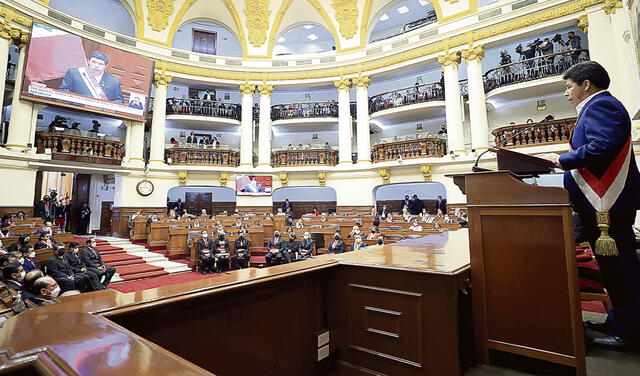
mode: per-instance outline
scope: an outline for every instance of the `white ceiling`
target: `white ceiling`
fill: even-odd
[[[428,1],[422,0],[406,0],[404,1],[395,2],[384,7],[371,21],[374,26],[373,31],[374,32],[391,28],[397,28],[399,29],[406,24],[426,17],[427,12],[434,10],[433,6]],[[399,13],[397,10],[405,6],[409,11],[405,13]],[[386,14],[389,18],[383,22],[381,19]]]

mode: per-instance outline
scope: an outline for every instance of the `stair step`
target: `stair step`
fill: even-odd
[[[123,281],[128,281],[146,278],[168,275],[169,273],[163,270],[159,270],[157,271],[147,272],[136,274],[126,275],[121,277]]]
[[[127,253],[123,250],[118,250],[120,251],[101,251],[100,253],[103,257],[108,255],[125,254]]]
[[[145,264],[145,263],[144,259],[136,259],[132,260],[126,260],[122,261],[114,262],[109,263],[109,266],[116,267],[132,265],[139,264]]]
[[[110,251],[123,250],[123,248],[115,246],[109,245],[97,245],[96,248],[101,252],[106,251]]]
[[[123,254],[109,255],[103,257],[103,261],[107,264],[111,262],[123,261],[128,260],[142,259],[141,257],[124,253]]]
[[[140,264],[131,265],[127,266],[123,266],[116,268],[119,275],[123,278],[127,275],[156,271],[160,270],[165,271],[162,267],[152,265],[145,263]]]

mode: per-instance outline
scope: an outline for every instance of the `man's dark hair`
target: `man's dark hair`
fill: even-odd
[[[69,246],[70,249],[78,247],[80,245],[76,242],[71,242],[70,241]]]
[[[90,56],[90,58],[96,58],[101,60],[106,64],[104,65],[108,65],[109,61],[109,60],[108,56],[104,53],[100,51],[93,51]]]
[[[90,238],[86,239],[86,244],[91,244],[94,239],[93,238]]]
[[[564,73],[563,77],[564,81],[570,79],[580,86],[585,80],[589,80],[591,84],[600,89],[608,89],[611,81],[607,71],[598,63],[594,61],[587,61],[578,63],[570,68]]]
[[[8,263],[2,270],[2,273],[5,280],[11,279],[11,275],[17,273],[21,265],[19,262]]]

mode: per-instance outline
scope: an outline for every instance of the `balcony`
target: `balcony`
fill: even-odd
[[[501,127],[491,131],[495,138],[495,144],[506,142],[504,147],[509,148],[555,144],[564,143],[568,142],[572,130],[576,122],[576,118],[567,118],[548,121],[535,126],[530,130],[522,132],[533,124],[523,124]]]
[[[279,104],[271,107],[271,118],[273,121],[282,120],[301,119],[322,118],[338,118],[338,103],[335,101],[327,101],[325,102],[305,102],[299,103]]]
[[[378,144],[373,147],[372,157],[374,163],[390,161],[395,161],[401,158],[404,160],[409,159],[413,159],[435,157],[444,157],[446,150],[446,140],[439,138],[417,138],[419,139],[392,142],[388,143]]]
[[[588,50],[582,49],[570,50],[523,60],[509,64],[504,65],[487,71],[484,76],[485,86],[485,92],[488,93],[493,90],[499,88],[520,83],[551,77],[562,75],[568,68],[580,62],[589,60],[589,54]]]
[[[370,97],[369,102],[369,112],[372,114],[379,111],[411,105],[419,103],[444,100],[444,84],[439,82],[422,84],[383,93]]]
[[[222,118],[231,119],[240,121],[241,113],[241,104],[228,103],[211,100],[180,98],[167,98],[166,113],[168,115],[185,115]]]
[[[336,166],[338,159],[338,151],[331,149],[308,149],[306,150],[282,150],[272,152],[271,160],[274,167],[294,167],[317,166]]]
[[[68,130],[64,132],[36,132],[36,137],[37,153],[41,154],[45,153],[45,149],[51,149],[52,160],[58,160],[111,165],[120,165],[122,157],[123,143],[117,140],[108,139],[108,135],[102,138],[97,137],[83,136],[80,130]],[[78,134],[72,134],[73,131]]]
[[[226,149],[205,148],[185,147],[174,147],[165,150],[165,155],[167,164],[172,165],[202,166],[223,167],[237,167],[239,162],[239,154],[237,151]]]

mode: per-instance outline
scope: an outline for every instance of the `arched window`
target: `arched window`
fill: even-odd
[[[433,6],[428,0],[402,0],[392,2],[380,10],[371,21],[369,28],[369,42],[373,42],[393,37],[429,24],[437,22],[436,12]]]
[[[331,33],[324,26],[314,23],[310,23],[297,24],[287,29],[278,36],[273,52],[274,56],[284,55],[311,54],[335,50],[335,42]]]
[[[77,18],[90,24],[95,25],[114,32],[132,37],[135,36],[135,25],[130,10],[119,0],[50,0],[50,7],[68,15]]]
[[[172,47],[174,48],[206,54],[233,57],[242,57],[242,48],[237,36],[226,27],[213,22],[205,21],[197,21],[188,23],[180,27],[176,32],[172,41]]]

